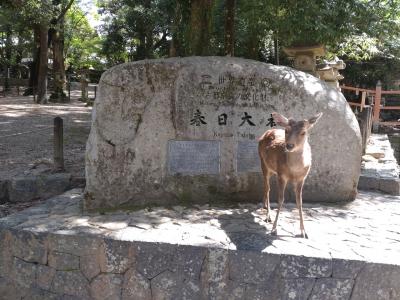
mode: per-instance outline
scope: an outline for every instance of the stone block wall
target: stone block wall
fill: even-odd
[[[13,229],[1,228],[0,233],[0,299],[133,299],[137,300],[146,299],[333,299],[400,299],[400,288],[398,284],[400,276],[400,266],[368,263],[360,261],[309,257],[238,250],[234,250],[155,243],[118,241],[87,234],[73,234],[66,230],[65,234],[35,233]]]

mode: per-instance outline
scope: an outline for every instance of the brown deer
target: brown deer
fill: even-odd
[[[267,217],[266,221],[271,222],[269,194],[270,190],[270,178],[272,174],[277,174],[278,192],[278,208],[271,234],[277,235],[277,225],[278,217],[284,201],[284,194],[287,183],[291,182],[295,191],[297,208],[299,208],[301,237],[308,238],[304,228],[302,208],[302,188],[311,166],[311,149],[308,140],[308,130],[313,127],[318,120],[322,116],[322,112],[307,120],[297,121],[289,119],[279,114],[274,112],[272,116],[277,125],[284,127],[286,129],[272,129],[265,132],[259,140],[258,147],[264,179],[264,194],[263,205],[267,212]]]

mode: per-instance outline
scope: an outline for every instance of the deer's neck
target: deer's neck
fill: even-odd
[[[295,151],[291,152],[286,152],[288,165],[295,168],[298,167],[298,168],[302,168],[311,166],[312,157],[311,156],[311,149],[309,144],[307,140],[303,146],[303,147]]]

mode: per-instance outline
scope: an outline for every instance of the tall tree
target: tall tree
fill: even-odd
[[[189,55],[208,55],[210,50],[210,27],[212,19],[212,0],[191,0],[190,19],[188,39],[189,49]]]
[[[226,0],[225,9],[225,55],[235,56],[234,55],[234,42],[235,20],[234,22],[235,14],[235,0]]]
[[[80,8],[79,3],[75,3],[66,14],[64,28],[64,56],[66,64],[70,70],[77,70],[85,68],[103,69],[102,62],[104,58],[101,54],[101,45],[102,39],[90,25],[85,12]]]
[[[48,69],[48,30],[49,28],[47,23],[37,24],[38,29],[40,45],[39,50],[38,76],[37,93],[37,97],[36,102],[42,104],[47,103],[47,91],[48,79],[47,75]]]
[[[64,88],[66,76],[65,74],[64,51],[64,28],[65,16],[68,11],[71,7],[75,0],[53,0],[53,4],[58,8],[58,13],[51,21],[52,28],[50,28],[49,33],[51,40],[53,55],[53,92],[50,99],[55,102],[64,102],[67,98],[64,92]]]
[[[39,54],[37,88],[38,97],[36,99],[37,103],[47,103],[47,75],[48,53],[48,31],[51,19],[54,15],[54,7],[50,1],[51,0],[13,0],[15,1],[7,0],[3,0],[4,5],[13,10],[17,15],[17,19],[24,23],[26,27],[34,28],[39,35],[40,47]]]

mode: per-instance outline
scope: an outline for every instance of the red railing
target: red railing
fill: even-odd
[[[400,106],[390,106],[382,105],[382,95],[400,95],[400,90],[382,90],[381,84],[382,83],[378,82],[375,89],[373,90],[347,86],[345,85],[339,86],[344,92],[345,90],[355,92],[357,96],[361,91],[361,99],[360,103],[348,101],[349,105],[356,107],[360,107],[360,112],[366,107],[373,107],[372,117],[372,121],[375,126],[380,124],[387,125],[400,125],[400,121],[380,121],[380,114],[381,110],[400,110]],[[366,96],[372,96],[373,100],[371,105],[366,104]]]

